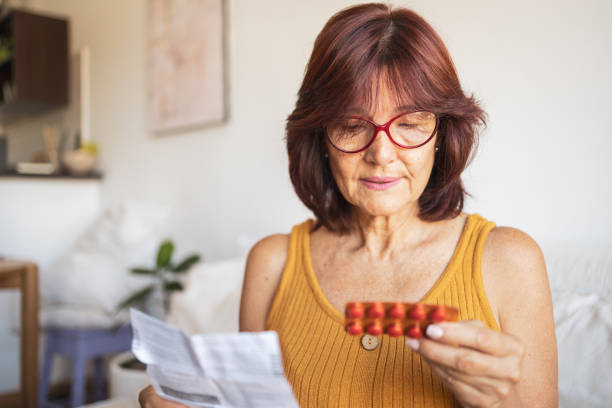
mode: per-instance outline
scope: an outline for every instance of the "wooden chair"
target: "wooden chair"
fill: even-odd
[[[37,404],[38,360],[38,313],[39,303],[38,280],[38,268],[34,263],[12,260],[0,259],[0,289],[19,289],[21,294],[21,343],[20,358],[21,362],[20,393],[0,396],[0,406],[14,405],[26,408],[35,408]]]

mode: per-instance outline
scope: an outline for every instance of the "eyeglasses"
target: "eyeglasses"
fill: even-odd
[[[358,116],[349,116],[332,122],[327,128],[327,136],[331,144],[337,149],[346,153],[358,153],[368,148],[373,142],[379,131],[384,131],[394,144],[405,149],[413,149],[423,146],[432,139],[438,127],[438,119],[435,113],[419,111],[417,112],[404,112],[394,117],[383,125],[379,125],[372,121]]]

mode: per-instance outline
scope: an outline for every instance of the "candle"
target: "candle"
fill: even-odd
[[[81,142],[87,142],[91,141],[90,114],[90,50],[88,46],[83,46],[80,52],[80,103],[81,113],[80,117],[81,137]]]

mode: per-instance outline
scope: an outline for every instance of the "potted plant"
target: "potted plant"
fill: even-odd
[[[136,307],[163,320],[168,312],[171,294],[184,288],[179,278],[201,260],[200,254],[192,254],[176,264],[171,261],[174,250],[173,241],[167,240],[160,244],[155,261],[155,265],[151,268],[138,267],[130,269],[132,274],[153,278],[153,283],[134,293],[121,302],[117,308],[119,312],[128,307]],[[134,408],[138,407],[136,397],[139,391],[150,383],[144,370],[146,366],[135,358],[132,353],[128,351],[117,355],[109,361],[109,389],[111,398],[126,397],[134,402]]]
[[[134,293],[124,300],[118,306],[118,311],[128,307],[134,307],[159,318],[164,319],[169,308],[170,297],[173,292],[182,290],[183,286],[179,279],[181,274],[182,275],[189,271],[191,267],[200,261],[201,257],[197,254],[193,254],[185,258],[176,265],[172,263],[172,257],[174,250],[174,245],[172,241],[168,240],[161,243],[157,253],[155,266],[151,268],[136,267],[131,269],[131,273],[138,275],[153,277],[154,282],[142,289]]]

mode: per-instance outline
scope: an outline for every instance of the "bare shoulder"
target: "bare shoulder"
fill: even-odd
[[[289,245],[289,234],[275,234],[266,237],[257,242],[250,251],[247,260],[247,271],[254,266],[257,271],[263,273],[270,272],[269,269],[277,269],[277,267],[283,268],[285,262]],[[262,272],[258,267],[264,267]]]
[[[486,240],[483,255],[483,262],[492,263],[498,266],[503,266],[515,268],[519,268],[524,274],[529,274],[530,270],[534,267],[541,271],[539,267],[543,267],[545,272],[544,259],[539,246],[534,239],[524,232],[518,229],[510,227],[495,227],[489,234]]]
[[[265,322],[275,293],[278,287],[286,260],[289,244],[289,234],[275,234],[264,238],[257,242],[250,251],[247,259],[241,297],[239,325],[241,331],[260,331],[265,330]]]
[[[550,293],[544,258],[539,246],[532,237],[518,229],[510,227],[495,227],[489,234],[485,242],[483,253],[482,270],[485,289],[502,326],[505,320],[515,312],[514,304],[526,301],[525,297],[550,297]]]

